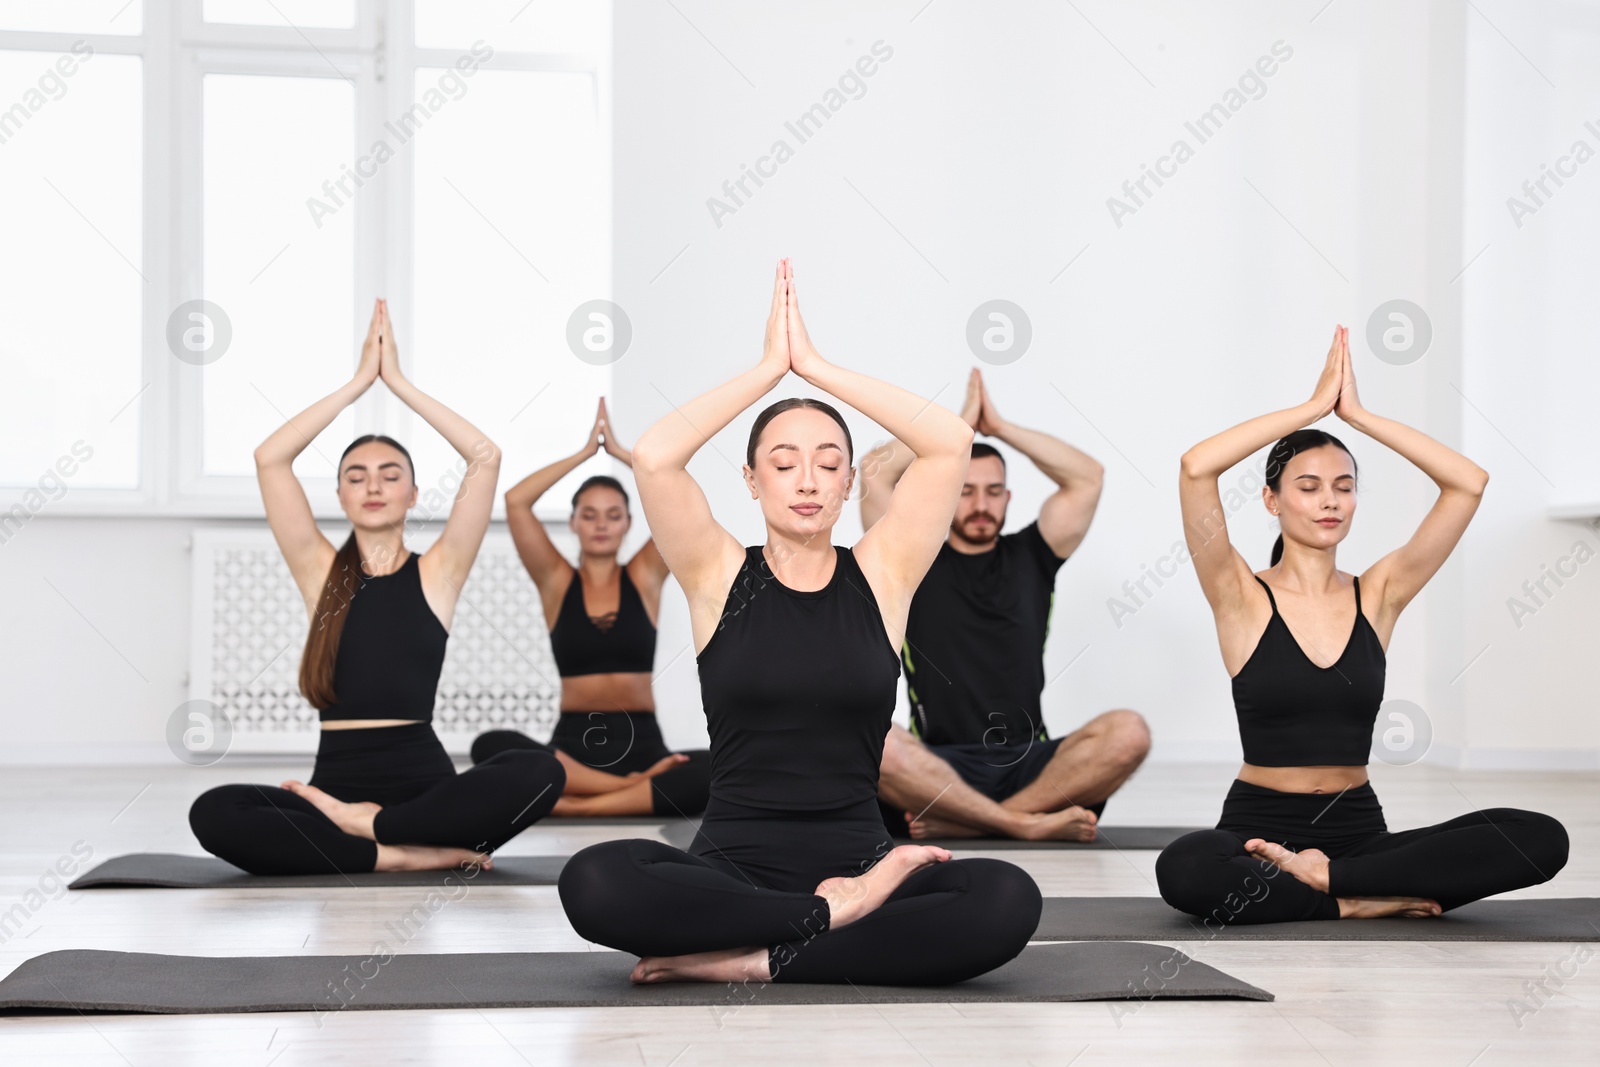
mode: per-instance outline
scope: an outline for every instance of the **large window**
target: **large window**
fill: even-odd
[[[7,508],[65,456],[77,456],[65,491],[51,490],[52,509],[105,514],[259,515],[251,451],[278,425],[349,378],[375,297],[387,297],[410,378],[493,436],[506,452],[508,478],[579,447],[593,413],[569,398],[609,391],[610,367],[568,351],[567,322],[581,304],[610,297],[609,3],[577,0],[460,3],[439,0],[0,0],[0,191],[8,205],[7,256],[0,258],[0,370],[7,410],[0,420],[0,509]],[[411,446],[425,488],[455,461],[447,444],[378,385],[315,439],[296,462],[319,513],[334,516],[333,462],[354,434],[388,432]]]

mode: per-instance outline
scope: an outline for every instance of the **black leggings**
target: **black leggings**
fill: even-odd
[[[813,890],[826,877],[860,875],[891,849],[873,799],[840,812],[779,812],[748,808],[713,800],[689,852],[645,839],[610,841],[583,849],[568,862],[557,887],[573,929],[588,940],[639,956],[663,956],[765,946],[773,981],[918,985],[943,985],[979,976],[1018,956],[1037,926],[1043,903],[1036,883],[1021,867],[993,859],[950,860],[912,873],[875,911],[837,931],[829,930],[830,904]]]
[[[1394,833],[1388,833],[1379,802],[1369,783],[1337,795],[1280,792],[1236,780],[1229,791],[1217,829],[1188,833],[1163,850],[1154,866],[1162,898],[1174,908],[1220,923],[1248,924],[1339,918],[1338,897],[1406,896],[1433,899],[1446,911],[1488,896],[1546,882],[1567,863],[1569,838],[1562,824],[1547,815],[1510,808],[1486,809],[1431,826]],[[1314,889],[1279,868],[1245,853],[1244,841],[1259,837],[1295,850],[1318,848],[1330,856],[1328,893]]]
[[[556,758],[541,752],[507,752],[458,775],[429,723],[400,726],[322,731],[314,772],[308,783],[345,802],[370,801],[383,805],[374,822],[375,841],[347,834],[308,801],[284,789],[268,785],[230,784],[210,789],[195,800],[188,816],[195,836],[207,851],[249,872],[262,875],[371,872],[376,864],[378,843],[458,847],[491,852],[549,812],[561,794],[566,775]]]
[[[475,765],[506,751],[550,751],[556,748],[589,767],[619,776],[644,771],[672,752],[664,743],[654,711],[623,711],[619,712],[561,712],[548,746],[513,730],[493,730],[480,735],[472,742],[471,753]],[[650,779],[653,814],[689,817],[704,812],[709,794],[709,751],[699,749],[683,751],[690,761]]]

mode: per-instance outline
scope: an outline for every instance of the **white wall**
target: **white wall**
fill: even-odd
[[[1516,231],[1502,201],[1581,134],[1594,32],[1588,6],[1490,7],[1495,22],[1560,89],[1553,89],[1481,18],[1443,1],[1223,5],[1006,2],[747,4],[618,0],[615,51],[615,295],[634,323],[634,345],[617,366],[612,418],[624,438],[757,359],[774,261],[792,255],[812,334],[828,357],[958,407],[967,369],[966,318],[981,301],[1005,297],[1027,310],[1035,338],[1022,360],[984,370],[1005,417],[1058,434],[1104,461],[1109,477],[1100,513],[1082,549],[1061,571],[1046,669],[1045,709],[1052,732],[1113,706],[1136,707],[1152,722],[1159,760],[1238,756],[1228,688],[1204,600],[1186,568],[1117,625],[1107,604],[1182,539],[1174,481],[1180,452],[1220,428],[1309,396],[1335,322],[1349,324],[1365,405],[1462,448],[1493,475],[1483,509],[1456,555],[1401,621],[1391,642],[1388,695],[1417,702],[1433,721],[1434,759],[1478,765],[1600,767],[1594,688],[1578,670],[1600,618],[1600,563],[1587,565],[1517,629],[1505,601],[1586,533],[1545,517],[1554,502],[1600,500],[1600,478],[1584,438],[1597,383],[1589,322],[1600,160]],[[188,579],[185,521],[54,518],[46,510],[0,551],[10,683],[1,701],[10,759],[166,757],[161,729],[186,692]],[[1427,478],[1381,446],[1331,419],[1362,465],[1361,510],[1340,561],[1357,572],[1407,537],[1432,500]],[[1177,138],[1279,39],[1294,50],[1252,99],[1119,229],[1105,203]],[[657,697],[668,739],[685,745],[704,738],[685,606],[670,586],[662,614]],[[760,515],[737,478],[753,410],[704,448],[692,466],[721,521],[747,544],[761,539]],[[1363,342],[1371,309],[1396,296],[1423,304],[1435,326],[1431,351],[1409,367],[1378,362]],[[894,53],[806,144],[784,130],[881,39]],[[782,136],[795,156],[718,227],[705,203]],[[1255,498],[1232,518],[1232,538],[1262,566],[1274,534]],[[1010,530],[1031,520],[1048,483],[1015,456]],[[858,452],[883,434],[853,415]],[[834,540],[853,543],[860,525],[849,511]],[[810,390],[791,378],[769,400]]]
[[[772,261],[794,256],[811,332],[829,357],[956,406],[972,357],[963,340],[967,316],[981,301],[1000,296],[1021,304],[1034,322],[1034,347],[1016,364],[985,369],[1005,416],[1064,436],[1107,464],[1107,491],[1089,540],[1061,572],[1047,666],[1046,717],[1055,732],[1115,705],[1141,709],[1154,726],[1157,759],[1238,755],[1228,690],[1205,603],[1186,569],[1117,627],[1106,604],[1181,539],[1174,473],[1182,449],[1229,424],[1309,396],[1335,321],[1351,325],[1364,403],[1465,450],[1494,475],[1485,506],[1462,548],[1400,622],[1391,645],[1388,696],[1416,702],[1432,721],[1435,759],[1484,765],[1596,766],[1595,697],[1577,671],[1575,650],[1592,644],[1600,587],[1589,567],[1517,635],[1503,600],[1576,534],[1544,516],[1556,495],[1461,399],[1497,404],[1550,463],[1588,415],[1578,366],[1583,280],[1568,274],[1536,302],[1495,273],[1577,260],[1600,169],[1561,194],[1574,214],[1545,228],[1564,248],[1531,248],[1457,278],[1477,248],[1474,214],[1504,210],[1479,173],[1491,165],[1535,170],[1544,150],[1517,114],[1575,110],[1584,49],[1565,24],[1587,10],[1572,5],[1493,15],[1516,25],[1565,90],[1554,94],[1487,23],[1450,3],[1232,4],[1055,5],[813,3],[774,20],[767,5],[618,5],[616,55],[618,298],[653,342],[619,364],[616,412],[625,426],[641,426],[756,360]],[[1361,512],[1341,559],[1357,572],[1407,538],[1433,499],[1431,482],[1383,447],[1331,419],[1362,464]],[[1104,203],[1280,39],[1294,55],[1137,213],[1114,226]],[[1400,296],[1423,305],[1435,325],[1431,351],[1408,367],[1378,362],[1364,345],[1366,319],[1378,304]],[[894,56],[804,145],[784,129],[879,39]],[[749,543],[760,537],[759,516],[729,465],[707,448],[693,466],[722,521]],[[782,137],[796,153],[719,228],[705,203]],[[1246,558],[1264,565],[1273,534],[1256,499],[1231,524]],[[1047,483],[1015,462],[1012,530],[1032,517]],[[658,688],[663,706],[694,706],[693,672],[675,673]],[[1573,499],[1600,500],[1589,462],[1563,464]],[[1508,80],[1527,94],[1494,124],[1479,112]],[[713,442],[737,464],[753,410]],[[851,425],[862,447],[882,435],[858,416]],[[1516,561],[1509,575],[1490,574],[1484,558]],[[834,540],[850,543],[859,527],[847,517]],[[808,391],[790,379],[770,399]],[[681,612],[670,640],[687,641]]]

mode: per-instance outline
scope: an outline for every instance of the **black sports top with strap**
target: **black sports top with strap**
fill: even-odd
[[[321,720],[395,719],[431,721],[449,633],[427,602],[422,589],[417,553],[413,552],[397,570],[387,575],[369,576],[359,572],[359,583],[348,604],[336,654],[334,673],[335,704],[319,712]]]
[[[620,566],[618,610],[595,618],[587,615],[583,595],[582,571],[576,567],[550,633],[552,655],[562,677],[618,672],[649,672],[653,671],[656,643],[656,631],[625,566]]]
[[[729,592],[717,630],[696,659],[710,738],[711,798],[774,810],[819,811],[869,802],[876,796],[882,752],[896,702],[900,660],[887,637],[876,599],[851,550],[835,545],[836,565],[827,585],[816,591],[797,591],[778,582],[765,560],[762,546],[750,546]]]
[[[1377,634],[1361,612],[1359,578],[1353,580],[1356,602],[1356,620],[1341,656],[1330,667],[1319,667],[1308,658],[1280,615],[1270,587],[1257,576],[1270,601],[1273,613],[1255,649],[1231,683],[1246,764],[1265,767],[1312,766],[1364,766],[1368,763],[1374,727],[1385,687],[1386,656]]]

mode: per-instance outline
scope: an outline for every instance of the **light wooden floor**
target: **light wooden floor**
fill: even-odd
[[[1600,1062],[1600,947],[1536,1013],[1515,1019],[1509,1005],[1576,950],[1566,944],[1258,943],[1183,945],[1194,957],[1277,993],[1275,1004],[1230,1002],[774,1007],[754,1003],[722,1019],[710,1009],[565,1009],[335,1013],[318,1023],[310,1014],[0,1018],[0,1063],[153,1065],[225,1063],[237,1067],[325,1063],[658,1065],[868,1063],[875,1066],[1016,1063],[1063,1066],[1115,1062],[1309,1064],[1542,1064]],[[427,894],[425,889],[345,890],[99,891],[60,894],[0,942],[0,974],[39,952],[77,947],[193,954],[368,954],[378,940],[397,944],[387,927]],[[10,909],[78,841],[96,861],[129,851],[199,852],[186,826],[187,805],[202,789],[226,780],[277,781],[306,767],[229,763],[224,767],[9,769],[0,774],[0,912]],[[1557,879],[1522,896],[1600,896],[1600,775],[1491,773],[1378,767],[1373,775],[1393,829],[1439,821],[1475,807],[1517,806],[1546,811],[1566,822],[1574,857]],[[566,924],[553,887],[474,890],[444,908],[403,947],[406,952],[579,950],[588,947]],[[1146,768],[1108,808],[1108,823],[1213,823],[1233,767],[1158,766]],[[1046,894],[1155,895],[1152,852],[1011,852],[995,854],[1028,867]],[[505,855],[569,851],[606,836],[606,831],[535,826],[504,850]]]

